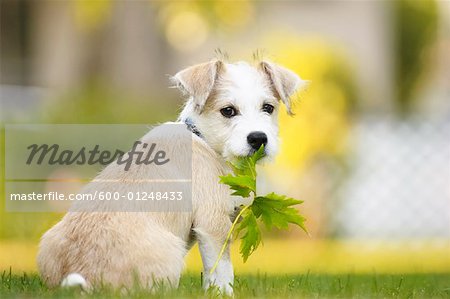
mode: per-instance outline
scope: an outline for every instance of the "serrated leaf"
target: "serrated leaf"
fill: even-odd
[[[256,183],[255,182],[251,177],[245,176],[238,176],[229,175],[225,176],[220,176],[220,181],[225,184],[232,186],[236,186],[244,188],[248,188],[252,190],[253,191],[255,191],[256,187]]]
[[[248,210],[244,216],[236,231],[236,236],[238,236],[240,232],[244,232],[242,238],[241,236],[240,253],[245,263],[248,258],[258,247],[261,242],[261,232],[258,226],[256,218],[252,211]]]
[[[248,198],[252,192],[255,196],[253,203],[249,206],[245,206],[240,214],[242,220],[236,228],[236,237],[241,236],[240,252],[245,263],[248,258],[258,247],[262,240],[261,231],[258,225],[259,218],[269,230],[274,228],[281,229],[287,229],[289,224],[293,224],[297,225],[307,232],[304,224],[306,219],[299,214],[298,210],[293,207],[304,202],[282,195],[278,195],[272,192],[264,196],[256,196],[256,164],[265,154],[263,146],[251,156],[238,158],[237,160],[230,164],[234,173],[220,177],[220,182],[228,185],[234,192],[231,194]],[[229,236],[237,223],[238,216],[230,229]],[[225,248],[227,242],[225,242],[222,249],[222,253]],[[219,263],[220,255],[216,263]]]
[[[270,193],[265,196],[260,196],[256,197],[252,205],[252,210],[257,218],[261,217],[262,221],[269,230],[274,228],[283,229],[287,229],[289,224],[289,223],[297,225],[307,232],[304,223],[307,220],[299,214],[298,210],[292,207],[294,205],[301,204],[302,201],[287,197],[283,195],[278,195],[274,193]]]
[[[255,192],[256,188],[256,184],[255,180],[248,176],[239,176],[227,175],[225,176],[221,176],[220,178],[220,182],[229,185],[232,190],[234,190],[233,194],[231,195],[236,195],[244,197],[249,197],[251,192]]]

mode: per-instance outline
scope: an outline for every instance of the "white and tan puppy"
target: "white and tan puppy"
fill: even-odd
[[[264,143],[267,156],[274,156],[278,147],[278,132],[277,115],[280,101],[290,110],[290,98],[303,81],[291,71],[270,62],[261,62],[254,66],[241,62],[230,64],[217,60],[193,66],[179,72],[173,78],[173,82],[189,97],[178,121],[187,124],[192,133],[192,212],[70,212],[42,237],[38,258],[38,267],[43,280],[50,286],[80,285],[88,289],[100,284],[109,284],[116,288],[132,286],[137,280],[143,286],[151,288],[155,281],[165,281],[177,287],[183,267],[184,256],[194,243],[198,241],[204,267],[204,287],[214,285],[227,294],[231,294],[234,276],[228,248],[211,276],[210,271],[217,258],[231,225],[230,217],[240,202],[231,197],[228,187],[219,183],[219,176],[229,172],[225,162],[239,156],[250,155]],[[151,165],[134,165],[127,171],[113,163],[104,169],[93,182],[85,187],[85,192],[101,191],[103,185],[97,182],[116,180],[139,180],[143,174],[158,171]],[[147,142],[171,143],[174,147],[183,145],[176,144],[177,136],[169,136],[155,128],[140,140]],[[162,179],[169,174],[159,173]],[[118,184],[116,188],[125,188],[123,184]],[[127,188],[138,188],[131,185]]]

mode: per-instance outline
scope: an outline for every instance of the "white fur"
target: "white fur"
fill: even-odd
[[[181,121],[191,117],[197,126],[207,142],[214,150],[222,155],[227,160],[237,156],[245,156],[250,153],[251,148],[247,141],[248,134],[255,131],[261,131],[267,134],[268,140],[266,147],[266,153],[269,157],[275,155],[278,149],[278,128],[277,117],[279,104],[272,92],[268,80],[265,78],[263,73],[246,63],[242,62],[234,64],[226,64],[226,70],[220,79],[216,87],[217,91],[217,95],[214,100],[218,109],[212,110],[207,110],[200,113],[196,112],[194,103],[195,99],[191,96],[180,116]],[[229,105],[232,105],[239,109],[240,114],[235,117],[228,119],[223,117],[220,113],[220,109]],[[275,111],[269,115],[261,110],[263,103],[270,103],[275,107]]]
[[[218,176],[231,172],[225,161],[250,154],[252,150],[247,141],[248,134],[255,131],[263,131],[267,136],[268,142],[265,148],[267,156],[273,156],[278,148],[278,130],[277,117],[280,99],[284,102],[289,110],[289,98],[298,84],[299,78],[291,72],[272,63],[263,63],[257,68],[246,63],[226,64],[219,61],[214,61],[186,69],[174,76],[174,80],[180,88],[188,94],[188,100],[179,118],[183,123],[187,118],[193,121],[202,135],[202,139],[192,134],[192,147],[182,144],[176,132],[168,132],[157,127],[142,138],[142,142],[170,145],[167,153],[175,167],[164,171],[154,165],[134,165],[126,172],[121,165],[114,163],[105,168],[94,180],[84,188],[84,193],[107,191],[129,192],[142,191],[140,185],[126,185],[125,181],[139,180],[155,173],[162,179],[171,178],[185,158],[180,153],[192,151],[192,212],[69,212],[42,237],[38,256],[38,264],[41,277],[50,286],[68,286],[79,285],[85,288],[104,283],[115,287],[132,286],[137,277],[141,285],[151,288],[155,280],[167,282],[177,287],[183,267],[183,258],[194,242],[198,241],[204,267],[205,288],[215,285],[224,293],[231,295],[234,276],[228,246],[214,273],[210,273],[231,226],[231,215],[241,202],[237,197],[230,198],[230,191],[227,186],[219,183]],[[232,118],[224,118],[219,110],[230,105],[237,107],[239,114]],[[270,115],[261,109],[265,102],[275,106],[274,112]],[[145,192],[158,191],[158,187],[147,183]],[[111,181],[123,182],[111,185]]]
[[[210,272],[216,261],[222,246],[214,237],[201,229],[195,229],[198,241],[204,269],[203,278],[203,284],[206,289],[213,285],[219,286],[220,289],[224,291],[227,295],[231,295],[233,291],[232,287],[234,279],[233,267],[230,258],[229,252],[226,252],[218,264],[214,272],[211,275]],[[222,244],[226,241],[223,239]]]

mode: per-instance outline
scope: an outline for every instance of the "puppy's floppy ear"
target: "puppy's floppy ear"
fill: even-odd
[[[186,93],[193,98],[195,105],[195,109],[199,112],[201,112],[207,100],[213,89],[214,85],[218,78],[224,66],[223,62],[219,60],[213,60],[213,61],[192,66],[185,69],[177,73],[177,74],[171,78],[176,85],[181,91]]]
[[[293,72],[272,62],[262,61],[260,64],[260,66],[267,76],[271,83],[276,97],[284,103],[289,114],[292,114],[291,107],[291,102],[290,98],[297,90],[301,85],[305,85],[307,82],[301,80],[299,76]]]

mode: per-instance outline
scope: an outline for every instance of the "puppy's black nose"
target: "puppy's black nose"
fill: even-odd
[[[264,132],[258,131],[254,131],[256,132],[252,132],[247,136],[247,140],[250,146],[255,150],[257,150],[263,145],[265,146],[267,143],[267,136]]]

